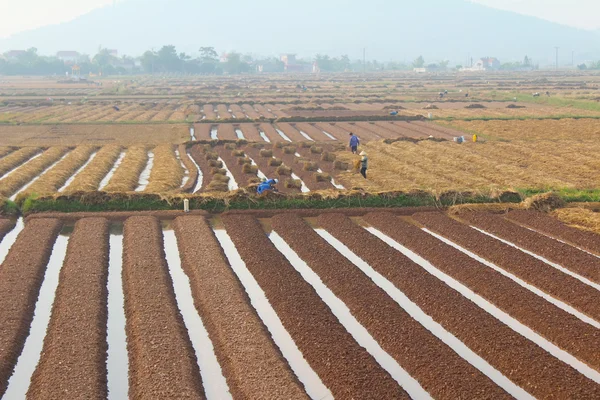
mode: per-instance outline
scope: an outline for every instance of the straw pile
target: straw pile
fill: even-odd
[[[61,158],[69,149],[66,147],[52,147],[46,151],[39,157],[27,164],[19,168],[13,172],[7,177],[0,182],[0,196],[9,197],[17,192],[36,177],[40,175],[43,171]]]
[[[600,234],[600,214],[588,209],[580,208],[561,208],[563,209],[558,209],[552,212],[552,215],[564,223]]]
[[[1,176],[12,170],[27,161],[42,150],[38,147],[25,147],[9,154],[0,160],[0,176]]]
[[[137,188],[140,175],[146,166],[148,159],[148,153],[145,146],[135,146],[127,149],[126,154],[121,164],[117,169],[107,185],[103,190],[107,192],[126,192],[135,190]]]
[[[284,186],[287,188],[292,188],[299,189],[302,187],[302,183],[301,180],[293,179],[286,179],[284,183]]]
[[[108,145],[100,149],[94,159],[90,163],[71,183],[65,190],[66,193],[70,193],[78,191],[97,191],[101,181],[108,173],[111,170],[122,151],[122,147],[118,145]]]
[[[1,158],[5,156],[15,150],[14,149],[13,147],[0,147],[0,158]]]
[[[179,189],[184,175],[184,171],[176,157],[173,146],[168,144],[157,146],[154,150],[154,165],[150,176],[149,183],[145,191],[151,193],[161,193],[168,192]]]
[[[57,192],[77,170],[87,162],[92,154],[97,150],[97,146],[86,146],[78,146],[53,168],[47,172],[24,192],[29,194],[34,193],[42,195],[45,194],[51,194]]]

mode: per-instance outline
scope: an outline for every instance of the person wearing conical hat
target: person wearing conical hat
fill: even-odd
[[[368,160],[367,153],[364,151],[363,150],[360,154],[361,158],[361,167],[360,172],[362,176],[366,179],[367,179],[366,172],[368,168]]]

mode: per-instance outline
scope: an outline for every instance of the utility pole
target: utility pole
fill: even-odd
[[[558,72],[559,64],[559,47],[555,47],[556,53],[556,69]]]
[[[366,48],[363,48],[363,73],[367,74],[366,73]]]
[[[572,64],[570,65],[575,66],[574,61],[574,51],[572,51]]]

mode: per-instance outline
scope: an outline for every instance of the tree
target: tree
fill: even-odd
[[[99,66],[99,68],[103,70],[110,66],[116,61],[116,57],[112,55],[111,55],[109,50],[105,48],[101,48],[98,53],[94,57],[92,61],[93,61],[93,63]]]
[[[419,56],[418,58],[413,61],[413,67],[416,68],[423,68],[425,65],[425,61],[423,57],[424,56]]]
[[[235,52],[231,52],[228,56],[227,60],[224,67],[225,71],[230,74],[238,74],[242,73],[247,72],[250,68],[248,64],[242,61],[242,54]]]
[[[148,50],[150,51],[146,51],[140,58],[140,61],[144,72],[149,73],[154,73],[155,69],[156,64],[157,66],[158,60],[158,56],[156,52],[152,51]]]
[[[162,72],[176,72],[181,70],[181,66],[182,64],[176,50],[176,47],[172,45],[166,45],[161,48],[157,53],[158,62],[159,68]]]
[[[216,52],[214,47],[202,47],[199,49],[200,55],[200,61],[203,63],[211,63],[216,64],[218,61],[218,53]]]
[[[530,60],[528,56],[526,55],[524,59],[523,64],[524,66],[529,67],[530,65]]]

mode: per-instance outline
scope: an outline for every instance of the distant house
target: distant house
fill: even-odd
[[[497,58],[491,57],[484,57],[477,61],[471,68],[468,68],[465,70],[478,71],[496,70],[500,69],[501,63]]]
[[[284,72],[291,72],[308,73],[312,71],[312,66],[309,64],[302,64],[297,61],[295,54],[285,54],[280,57],[280,61],[284,63]]]
[[[430,73],[441,72],[446,70],[446,67],[442,65],[436,64],[429,64],[429,65],[422,67],[417,68],[413,68],[413,72],[420,73]]]
[[[70,64],[75,63],[79,60],[80,55],[81,54],[75,51],[59,51],[55,56],[66,64]]]
[[[23,55],[27,54],[27,51],[25,50],[11,50],[3,54],[5,58],[5,59],[9,61],[17,61],[19,57],[23,56]]]

